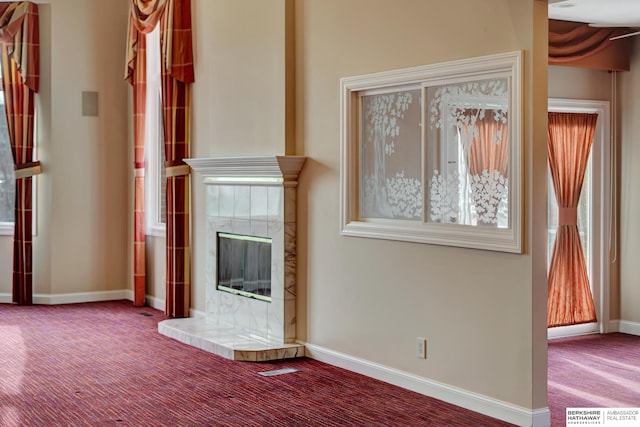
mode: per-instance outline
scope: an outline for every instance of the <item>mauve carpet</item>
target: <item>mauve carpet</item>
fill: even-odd
[[[551,411],[552,426],[565,426],[565,416],[566,408],[584,407],[589,408],[640,408],[640,337],[621,333],[613,333],[602,335],[591,335],[550,341],[548,345],[548,404]]]
[[[129,301],[48,306],[28,306],[0,305],[0,427],[37,426],[308,426],[505,426],[509,424],[376,380],[306,358],[266,363],[233,362],[157,334],[157,323],[165,318],[160,311],[149,308],[134,308]],[[258,373],[286,367],[297,368],[299,372],[265,378]]]

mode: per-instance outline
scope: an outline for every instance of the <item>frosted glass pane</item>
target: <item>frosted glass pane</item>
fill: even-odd
[[[426,218],[428,222],[503,228],[509,227],[508,197],[509,181],[509,142],[508,133],[509,81],[506,77],[470,82],[429,87],[427,91],[427,101],[426,174],[428,186]]]
[[[390,218],[414,220],[421,220],[423,209],[423,192],[421,167],[422,163],[421,136],[421,92],[420,89],[362,96],[361,162],[362,168],[360,216],[367,218]]]

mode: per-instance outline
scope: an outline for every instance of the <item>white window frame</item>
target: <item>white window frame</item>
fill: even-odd
[[[145,233],[151,236],[166,237],[166,223],[162,221],[163,186],[161,182],[164,167],[163,160],[162,111],[161,98],[160,53],[159,25],[147,36],[147,84],[145,130],[145,218],[146,228]]]
[[[548,111],[556,112],[585,113],[598,114],[598,119],[591,151],[592,195],[591,228],[592,232],[591,245],[591,270],[589,275],[592,282],[594,304],[596,309],[598,322],[560,327],[548,328],[548,338],[550,339],[594,333],[605,333],[610,332],[610,314],[609,310],[610,290],[610,265],[608,256],[610,245],[612,213],[610,208],[611,200],[611,186],[612,166],[611,161],[613,140],[610,131],[612,123],[609,101],[581,99],[548,98]]]
[[[522,254],[522,159],[521,155],[522,137],[522,52],[516,51],[499,54],[358,76],[347,77],[340,79],[341,103],[341,122],[340,137],[341,141],[340,186],[340,233],[345,236],[373,238],[481,249]],[[509,224],[508,228],[484,227],[429,222],[424,219],[420,221],[410,221],[398,219],[361,218],[359,202],[362,177],[360,130],[361,94],[377,90],[398,90],[409,85],[421,84],[424,90],[431,86],[446,85],[499,77],[507,77],[510,83],[509,100]],[[423,176],[423,192],[427,185]]]

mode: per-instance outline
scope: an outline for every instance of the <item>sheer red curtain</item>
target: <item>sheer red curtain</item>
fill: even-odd
[[[144,130],[146,82],[145,46],[143,34],[149,33],[159,21],[161,27],[162,93],[163,125],[165,144],[167,187],[167,281],[165,314],[172,317],[188,317],[190,301],[190,263],[189,240],[190,229],[189,168],[182,159],[189,157],[189,126],[190,86],[194,81],[190,0],[130,0],[130,19],[127,58],[127,78],[134,87],[134,98],[136,169],[143,168],[144,156]],[[136,208],[134,226],[135,245],[134,274],[134,299],[144,304],[145,285],[144,264],[144,207],[143,178],[136,181]]]
[[[2,63],[2,83],[4,92],[9,138],[13,157],[16,180],[14,245],[13,250],[13,276],[12,301],[18,304],[32,304],[32,177],[40,172],[40,163],[33,160],[35,95],[38,91],[39,77],[39,21],[37,4],[27,2],[15,2],[13,3],[0,3],[0,36]]]
[[[558,206],[558,226],[552,254],[548,280],[548,327],[554,327],[593,322],[597,319],[577,223],[577,209],[587,164],[597,121],[597,114],[569,113],[549,112],[548,117],[548,160],[554,189]]]

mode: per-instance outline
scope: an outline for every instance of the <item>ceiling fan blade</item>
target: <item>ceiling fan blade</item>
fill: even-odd
[[[637,35],[640,35],[640,31],[635,31],[637,32],[633,32],[624,34],[617,36],[611,37],[608,39],[612,41],[615,40],[620,39]]]

